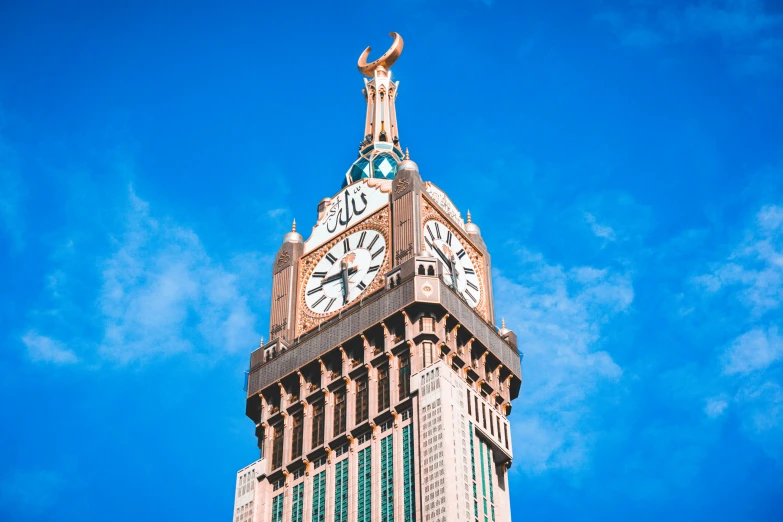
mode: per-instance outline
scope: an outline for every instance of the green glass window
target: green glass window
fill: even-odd
[[[313,501],[312,508],[312,522],[323,522],[325,519],[325,512],[326,500],[325,496],[326,480],[326,472],[324,470],[313,477],[313,490],[312,497]]]
[[[304,500],[303,496],[304,490],[304,486],[303,482],[301,482],[293,487],[292,494],[291,522],[303,522],[303,504]]]
[[[358,459],[358,484],[357,507],[357,522],[371,522],[372,516],[372,503],[371,499],[372,485],[371,454],[371,447],[369,446],[359,452]]]
[[[334,522],[347,522],[348,518],[348,460],[344,459],[336,464],[335,469],[335,505]]]
[[[381,520],[388,521],[394,520],[394,489],[393,466],[393,436],[389,435],[381,440],[381,514]]]
[[[403,504],[404,514],[404,520],[412,521],[416,520],[415,501],[414,462],[413,428],[411,423],[402,429],[403,450],[403,490],[404,500]]]
[[[282,493],[273,498],[272,505],[272,509],[271,522],[283,522],[283,508],[284,494]]]

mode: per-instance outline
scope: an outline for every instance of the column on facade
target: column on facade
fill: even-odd
[[[302,447],[303,449],[302,454],[307,455],[312,449],[311,445],[312,441],[313,421],[313,409],[311,404],[306,401],[302,401],[303,407],[303,440]]]
[[[287,412],[282,412],[283,421],[283,456],[282,461],[284,469],[291,461],[292,437],[292,420]]]
[[[368,418],[372,421],[378,413],[377,405],[378,407],[378,370],[369,363],[364,365],[367,370],[368,400],[369,400],[368,409]]]

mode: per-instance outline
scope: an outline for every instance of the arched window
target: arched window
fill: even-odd
[[[427,270],[427,275],[434,276],[435,274],[434,267],[431,265],[430,265]]]
[[[418,271],[418,275],[425,275],[425,270],[424,265],[419,265]]]

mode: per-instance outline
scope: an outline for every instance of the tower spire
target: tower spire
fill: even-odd
[[[358,63],[358,67],[361,73],[366,76],[364,93],[367,105],[363,146],[377,143],[390,144],[399,149],[399,140],[396,117],[395,102],[399,82],[393,82],[390,68],[400,55],[404,45],[402,37],[397,33],[391,31],[390,35],[395,39],[388,51],[380,58],[368,64],[366,60],[371,48],[367,47],[360,57]]]
[[[358,69],[365,76],[363,94],[367,105],[363,138],[359,145],[359,157],[347,172],[344,185],[350,184],[364,178],[394,179],[398,165],[403,159],[403,153],[400,144],[395,104],[399,83],[392,81],[391,67],[399,57],[403,48],[403,39],[398,33],[390,32],[393,39],[391,46],[380,58],[370,63],[366,61],[372,48],[367,47],[360,56],[358,62]]]

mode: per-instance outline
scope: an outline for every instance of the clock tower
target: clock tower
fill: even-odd
[[[234,520],[358,522],[409,521],[509,521],[510,513],[507,472],[513,458],[509,415],[523,378],[514,332],[495,325],[489,252],[468,210],[464,216],[441,188],[421,177],[418,166],[401,146],[395,105],[400,83],[392,80],[391,66],[402,53],[403,39],[393,32],[393,45],[382,57],[368,64],[369,47],[360,56],[358,68],[365,77],[363,93],[368,108],[357,157],[343,177],[341,189],[318,204],[317,217],[306,241],[293,224],[274,260],[269,340],[251,354],[246,411],[255,424],[261,459],[254,465],[253,494],[242,506],[235,506]]]

